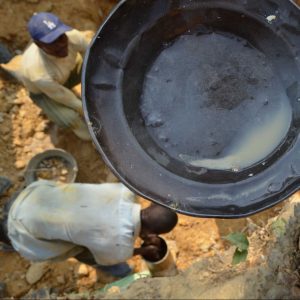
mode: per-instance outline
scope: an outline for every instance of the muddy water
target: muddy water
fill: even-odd
[[[232,144],[225,148],[224,153],[221,158],[211,159],[201,159],[197,160],[183,155],[182,158],[189,164],[200,167],[222,170],[229,169],[236,171],[240,169],[248,167],[259,161],[264,159],[268,155],[279,145],[288,132],[291,121],[292,113],[290,105],[285,103],[279,103],[266,113],[259,116],[252,122],[250,122],[243,127],[234,140]]]
[[[278,78],[274,76],[272,67],[265,55],[253,47],[245,40],[223,33],[214,33],[199,35],[194,33],[182,36],[171,44],[167,44],[158,56],[147,73],[144,84],[144,91],[141,101],[141,111],[148,131],[155,143],[172,157],[196,166],[215,169],[245,168],[264,158],[274,150],[283,139],[289,129],[292,115],[291,106]]]

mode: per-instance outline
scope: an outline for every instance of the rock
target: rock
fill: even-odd
[[[2,113],[0,113],[0,122],[1,124],[4,120],[4,114]]]
[[[43,140],[45,138],[45,134],[42,132],[38,132],[35,134],[35,138],[39,140]]]
[[[7,294],[6,285],[4,282],[0,282],[0,299],[4,298],[8,296]]]
[[[121,292],[119,287],[117,286],[113,286],[107,290],[107,294],[109,295],[116,294],[120,294]]]
[[[26,276],[26,280],[30,285],[34,284],[40,280],[48,270],[48,263],[44,262],[40,262],[42,263],[33,263],[29,268],[27,271]]]
[[[8,292],[11,297],[13,297],[9,299],[19,299],[29,291],[30,287],[25,281],[19,281],[15,282],[14,280],[13,284],[10,283],[9,287],[8,285]]]
[[[23,126],[21,132],[21,137],[24,139],[26,139],[33,136],[34,132],[34,128],[33,124],[31,124],[27,122],[23,122]]]
[[[26,166],[26,162],[22,160],[19,160],[15,162],[15,167],[18,169],[22,169]]]
[[[43,121],[40,123],[39,124],[36,128],[35,131],[38,132],[43,132],[47,127],[47,121]]]
[[[83,277],[88,275],[89,273],[89,271],[87,265],[83,264],[80,264],[75,270],[76,275],[79,277]]]
[[[27,146],[24,146],[23,149],[24,153],[28,153],[32,151],[31,147]]]
[[[20,110],[19,115],[22,119],[23,118],[26,116],[27,112],[24,110]],[[18,100],[20,101],[20,99],[15,99]],[[21,102],[20,102],[21,104],[23,103]]]
[[[66,280],[65,282],[65,279],[63,275],[59,276],[56,278],[56,279],[59,284],[65,284]]]
[[[22,142],[20,138],[18,137],[16,137],[13,142],[15,146],[22,146]]]
[[[24,104],[24,99],[20,98],[16,98],[13,100],[13,104],[17,105],[21,105]],[[20,111],[20,115],[22,118],[26,115],[26,111],[22,111],[24,110]]]

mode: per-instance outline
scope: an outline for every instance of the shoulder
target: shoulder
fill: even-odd
[[[93,35],[92,32],[93,31],[79,31],[75,29],[74,29],[66,33],[66,34],[68,37],[70,45],[72,45],[76,50],[80,52],[84,52],[87,48],[88,47]]]
[[[38,56],[40,55],[39,52],[40,51],[38,47],[35,43],[32,42],[24,51],[22,56],[23,58],[23,62],[26,62],[26,59],[30,59],[34,61],[35,61],[37,54]]]
[[[49,77],[49,73],[47,69],[47,63],[41,52],[41,50],[33,43],[25,50],[22,56],[21,67],[22,72],[25,79],[27,79],[31,81],[35,81],[38,79],[43,78],[47,78]]]
[[[66,32],[67,37],[68,37],[70,42],[74,44],[76,44],[81,43],[84,38],[84,36],[83,32],[80,31],[76,29],[72,29],[71,31]]]

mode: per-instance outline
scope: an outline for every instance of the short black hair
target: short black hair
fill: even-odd
[[[178,217],[176,213],[172,210],[168,208],[159,205],[153,204],[141,211],[141,223],[142,231],[146,230],[150,232],[150,233],[157,234],[157,235],[167,233],[171,231],[176,225],[178,221]]]

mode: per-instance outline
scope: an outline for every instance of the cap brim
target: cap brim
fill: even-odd
[[[40,39],[38,40],[40,41],[47,44],[51,43],[61,36],[63,34],[68,31],[72,30],[73,28],[64,24],[62,24],[54,30],[52,31],[47,35]]]

